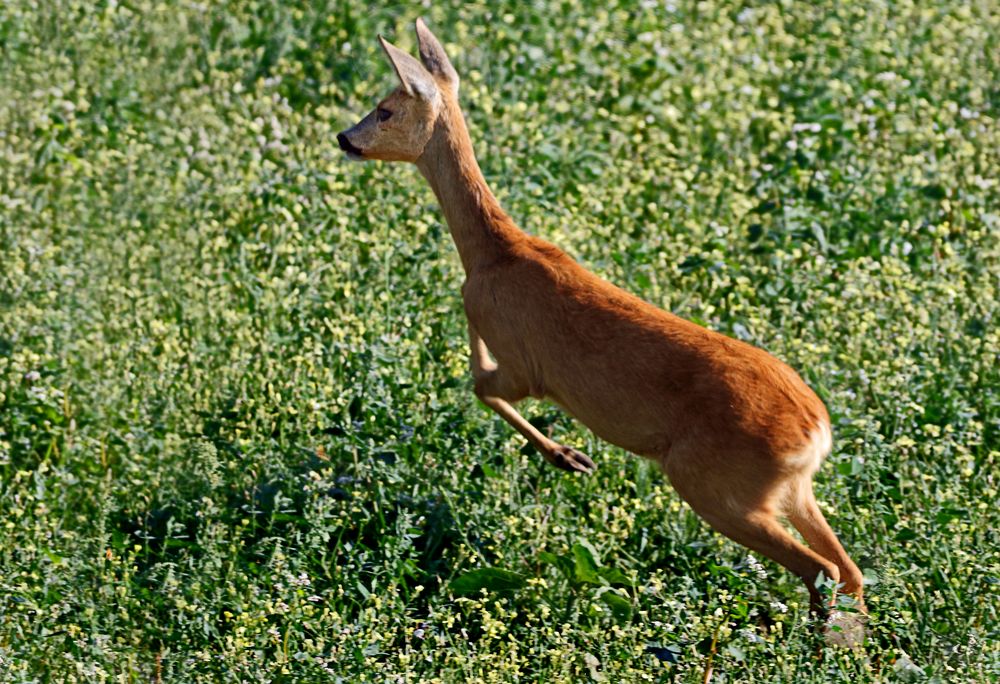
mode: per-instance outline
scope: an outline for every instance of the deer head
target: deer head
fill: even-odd
[[[420,18],[416,22],[420,60],[397,48],[379,35],[379,40],[400,82],[399,86],[378,103],[377,107],[354,126],[337,135],[338,144],[351,160],[416,161],[423,152],[434,131],[437,120],[446,110],[446,99],[457,99],[459,79],[441,44]]]

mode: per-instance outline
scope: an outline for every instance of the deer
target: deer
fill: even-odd
[[[791,367],[758,347],[710,330],[664,310],[596,276],[554,245],[519,228],[500,205],[480,170],[459,101],[459,77],[440,42],[421,19],[415,21],[419,59],[377,36],[400,83],[354,126],[337,134],[338,145],[349,159],[414,163],[437,198],[466,275],[460,292],[468,325],[470,367],[476,397],[506,421],[555,468],[587,474],[596,468],[591,457],[544,434],[513,406],[528,396],[552,401],[603,440],[658,464],[680,497],[717,532],[783,566],[806,584],[813,612],[825,617],[827,641],[856,644],[864,633],[863,575],[844,549],[816,501],[811,480],[832,448],[831,420],[822,401]],[[837,590],[853,600],[854,612],[834,610]],[[805,543],[792,536],[783,519],[798,531]]]

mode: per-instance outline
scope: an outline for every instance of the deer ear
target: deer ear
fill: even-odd
[[[419,17],[416,21],[416,31],[418,39],[419,53],[423,64],[431,74],[446,82],[456,95],[458,91],[459,81],[458,74],[452,65],[440,42]]]
[[[395,47],[379,35],[378,38],[406,93],[410,95],[426,101],[432,101],[438,94],[438,90],[433,77],[419,61],[407,53]]]

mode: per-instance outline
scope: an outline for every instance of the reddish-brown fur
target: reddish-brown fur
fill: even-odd
[[[457,99],[458,77],[433,34],[418,20],[417,30],[423,64],[382,41],[403,85],[379,105],[392,113],[382,127],[373,115],[339,136],[343,148],[362,158],[400,159],[414,162],[431,185],[443,209],[467,276],[462,293],[469,326],[472,371],[477,395],[521,433],[553,464],[569,470],[589,471],[594,466],[588,457],[541,434],[510,405],[528,396],[551,399],[607,441],[658,462],[683,499],[718,531],[782,564],[803,579],[817,608],[822,600],[814,581],[821,574],[843,584],[843,591],[856,597],[863,611],[862,576],[828,526],[813,496],[811,478],[830,448],[829,416],[823,404],[790,367],[758,348],[705,329],[647,303],[589,272],[552,244],[522,232],[499,205],[481,174]],[[799,543],[778,520],[786,516],[810,545]]]

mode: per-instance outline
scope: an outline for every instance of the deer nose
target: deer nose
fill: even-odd
[[[360,156],[362,155],[362,151],[354,146],[348,139],[344,133],[338,133],[337,138],[339,146],[343,151]]]

